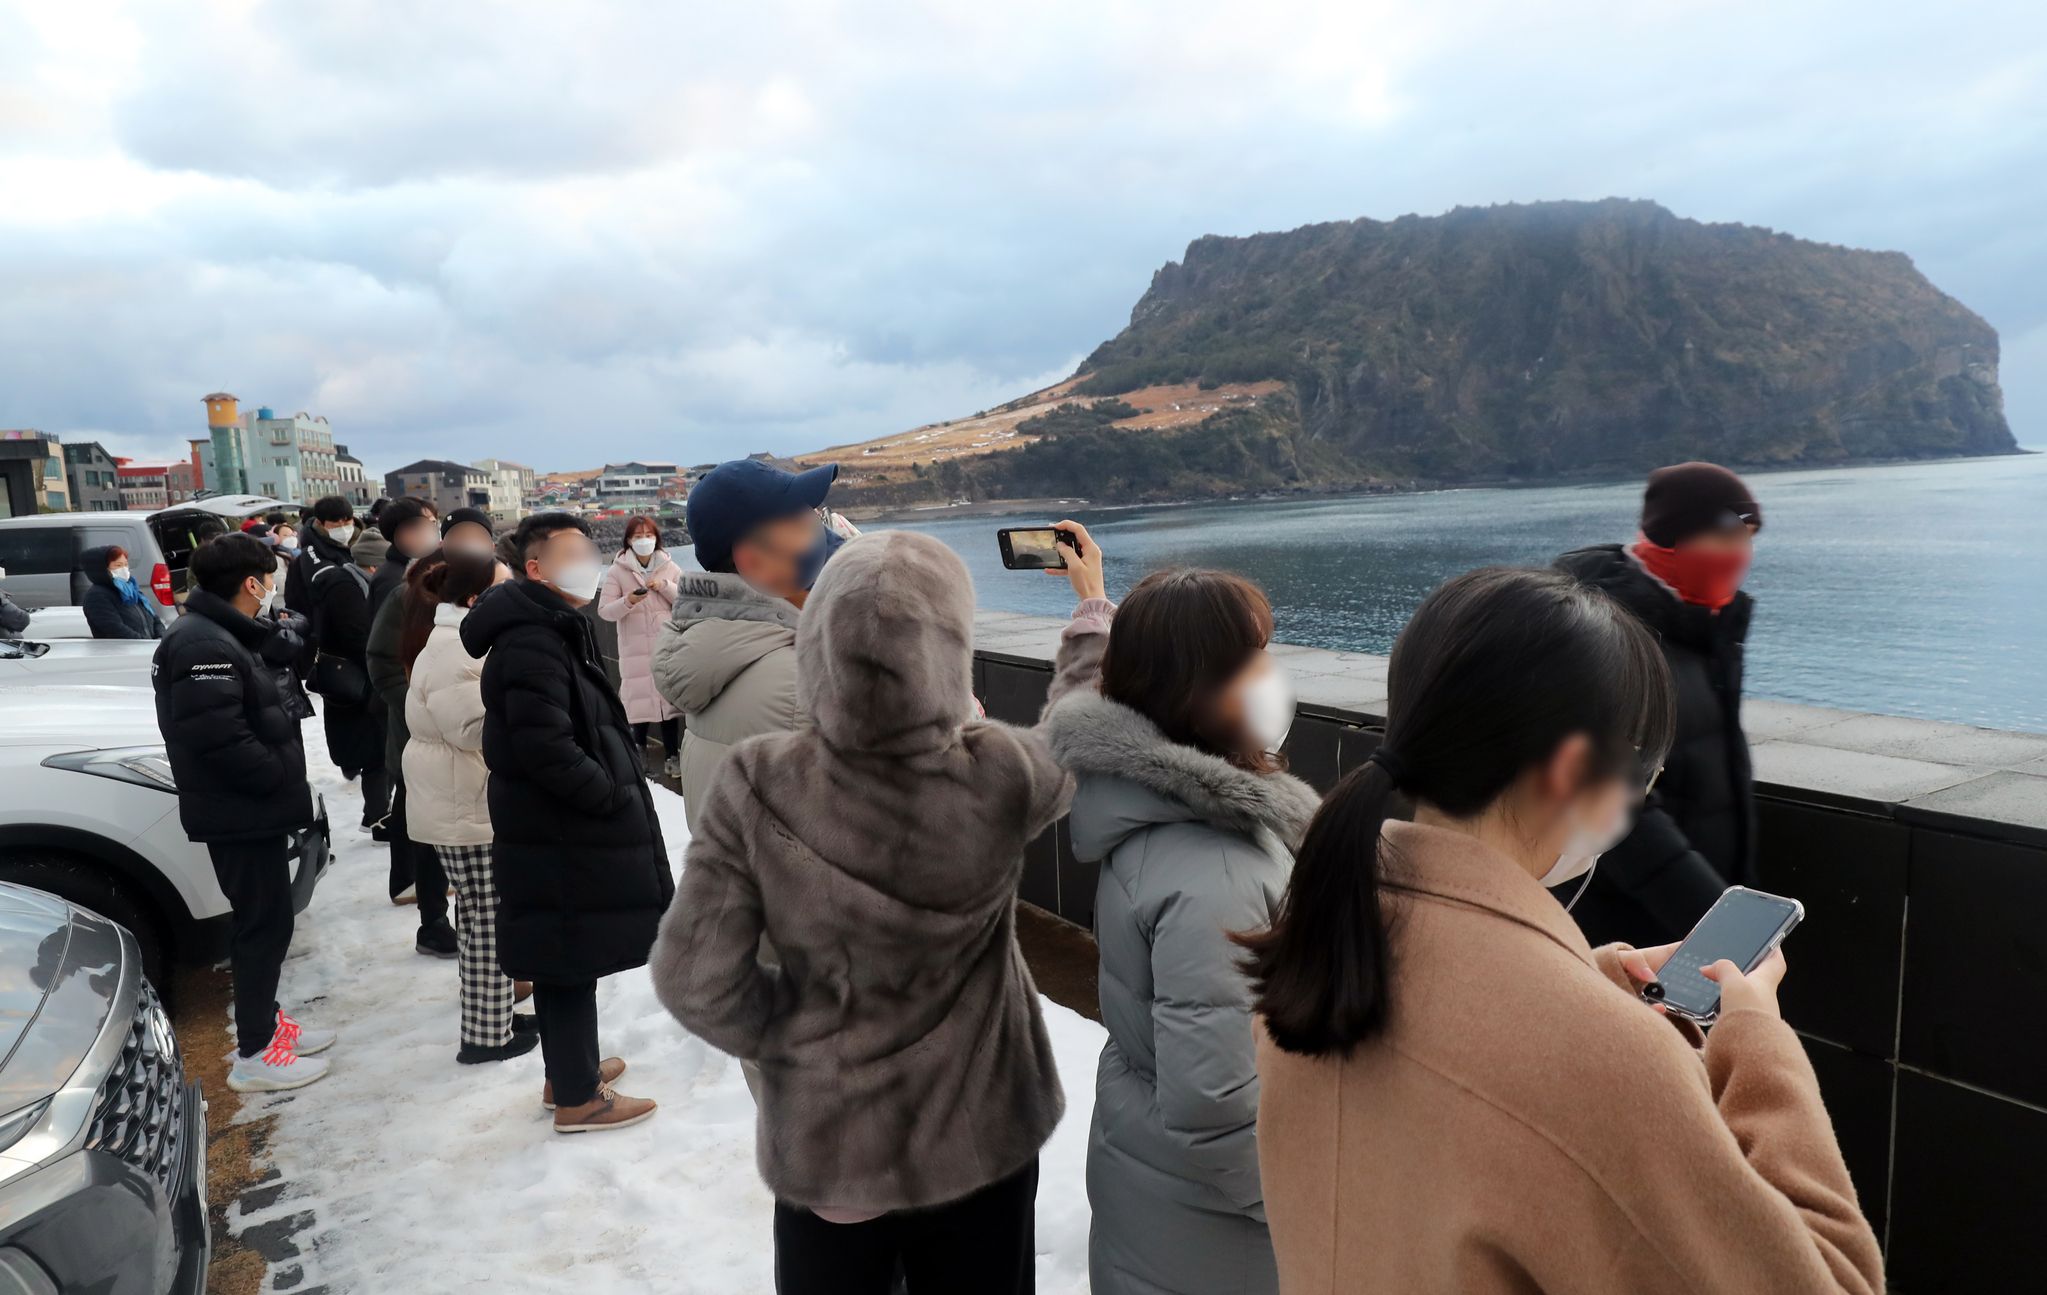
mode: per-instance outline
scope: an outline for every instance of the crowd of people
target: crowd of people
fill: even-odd
[[[1225,571],[1157,570],[1111,602],[1099,541],[1067,521],[1058,546],[1076,601],[1036,726],[989,721],[972,691],[974,590],[962,559],[929,535],[858,531],[826,506],[835,468],[791,474],[749,459],[707,473],[686,504],[696,570],[667,553],[653,518],[633,518],[610,554],[576,515],[541,512],[499,536],[485,514],[395,498],[363,520],[338,497],[205,542],[191,558],[191,595],[157,651],[157,703],[189,834],[207,843],[233,909],[238,1091],[293,1089],[321,1078],[334,1037],[281,1011],[278,971],[293,931],[285,837],[312,817],[298,726],[318,693],[330,756],[364,791],[364,825],[390,848],[390,897],[417,906],[416,950],[457,964],[456,1064],[543,1054],[543,1103],[562,1134],[628,1128],[657,1108],[616,1088],[628,1062],[601,1049],[596,982],[642,964],[680,1025],[740,1060],[757,1107],[757,1166],[771,1192],[777,1289],[790,1294],[1033,1290],[1038,1157],[1078,1076],[1060,1077],[1014,921],[1027,844],[1067,817],[1074,858],[1096,865],[1102,1051],[1088,1139],[1091,1282],[1096,1292],[1882,1290],[1882,1268],[1801,1045],[1776,1010],[1782,953],[1752,969],[1716,963],[1722,1015],[1705,1034],[1640,993],[1727,885],[1754,882],[1757,825],[1739,713],[1746,576],[1763,513],[1740,477],[1708,463],[1652,473],[1635,540],[1565,553],[1550,569],[1485,568],[1448,581],[1422,603],[1392,649],[1384,739],[1325,796],[1286,770],[1294,701],[1263,591]],[[95,623],[126,624],[125,554],[94,554]],[[692,840],[676,876],[649,778],[678,781]],[[595,631],[617,625],[616,682]]]

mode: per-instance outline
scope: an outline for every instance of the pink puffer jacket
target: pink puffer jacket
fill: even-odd
[[[663,549],[657,548],[642,568],[639,557],[628,550],[614,558],[599,596],[599,615],[618,624],[621,697],[630,723],[656,722],[676,717],[681,713],[656,691],[651,674],[652,652],[661,629],[670,617],[680,568]],[[628,596],[642,586],[652,591],[635,605]]]

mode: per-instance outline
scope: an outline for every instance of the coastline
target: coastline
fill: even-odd
[[[1564,473],[1540,478],[1516,477],[1463,478],[1452,480],[1422,479],[1351,486],[1306,486],[1284,491],[1106,502],[1076,498],[996,499],[921,505],[851,505],[838,511],[858,525],[1050,513],[1055,508],[1109,511],[1142,508],[1165,508],[1228,503],[1485,490],[1541,489],[1562,486],[1619,484],[1643,479],[1644,472],[1601,472]],[[2044,454],[2047,450],[2019,446],[2003,454],[1841,459],[1822,463],[1725,463],[1728,468],[1746,475],[1754,475],[1919,464],[1955,463]]]

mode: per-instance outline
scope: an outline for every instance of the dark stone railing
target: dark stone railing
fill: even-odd
[[[1865,1211],[1885,1244],[1895,1290],[2034,1289],[2045,1286],[2033,1231],[2047,1215],[2047,736],[1753,701],[1744,711],[1758,774],[1761,886],[1802,900],[1808,917],[1786,947],[1793,969],[1782,990],[1783,1013],[1805,1041]],[[1302,705],[1286,749],[1293,771],[1324,790],[1371,754],[1383,721],[1385,660],[1374,656],[1277,645],[1295,679]],[[1046,695],[1061,621],[986,611],[978,616],[975,689],[993,718],[1033,723]],[[1022,898],[1091,929],[1098,869],[1074,859],[1063,820],[1030,847]]]

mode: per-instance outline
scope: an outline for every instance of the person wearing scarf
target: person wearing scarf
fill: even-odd
[[[1763,513],[1742,478],[1717,464],[1690,462],[1658,469],[1648,477],[1638,534],[1630,544],[1595,545],[1560,556],[1555,566],[1614,597],[1657,635],[1675,684],[1677,727],[1672,750],[1628,837],[1601,857],[1573,916],[1594,946],[1620,940],[1643,948],[1681,939],[1728,886],[1755,882],[1756,824],[1750,756],[1740,719],[1743,653],[1754,601],[1743,589]]]
[[[95,639],[157,639],[163,637],[164,628],[156,612],[155,601],[132,576],[128,551],[117,545],[86,550],[78,559],[89,586],[81,602],[87,624]]]

